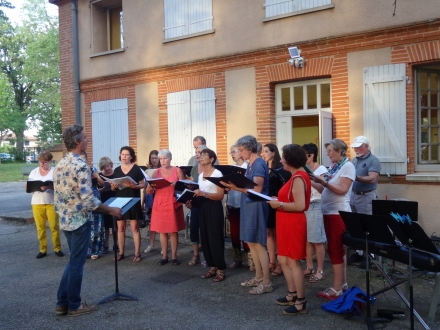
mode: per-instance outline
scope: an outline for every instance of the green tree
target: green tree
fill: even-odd
[[[12,6],[10,2],[5,0],[0,0],[0,15],[0,19],[4,20],[8,20],[8,18],[5,14],[3,10],[1,8],[7,8],[12,9],[16,7]]]

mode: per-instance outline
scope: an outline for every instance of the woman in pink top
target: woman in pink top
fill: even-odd
[[[184,173],[177,167],[171,166],[172,155],[169,150],[164,149],[159,151],[158,155],[161,166],[156,173],[155,178],[163,178],[172,183],[170,186],[156,190],[152,211],[151,226],[151,231],[160,232],[160,241],[163,254],[162,258],[158,263],[159,266],[165,265],[168,261],[168,234],[170,234],[172,261],[174,266],[181,264],[177,258],[178,232],[185,229],[184,216],[183,207],[181,203],[176,203],[176,199],[174,195],[174,185],[176,181],[184,179]]]

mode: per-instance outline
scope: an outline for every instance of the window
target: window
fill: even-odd
[[[29,140],[25,140],[27,141],[24,141],[24,146],[29,146],[29,142],[30,144]]]
[[[191,90],[167,94],[168,124],[168,133],[169,149],[173,156],[173,165],[187,165],[189,160],[194,154],[194,150],[192,142],[195,136],[201,136],[205,137],[208,147],[212,150],[216,151],[216,125],[215,102],[215,88],[207,88],[205,89]]]
[[[439,120],[440,102],[440,71],[432,69],[419,69],[417,73],[417,90],[418,98],[417,113],[418,135],[418,164],[422,164],[426,165],[433,164],[440,164],[440,142],[439,138],[440,124]]]
[[[91,7],[92,27],[92,51],[94,54],[99,53],[120,50],[124,49],[123,42],[123,19],[122,0],[99,0],[91,3],[90,9]]]
[[[335,8],[331,0],[266,0],[264,5],[266,13],[266,20],[270,20],[302,14],[310,12],[333,8]]]
[[[212,7],[212,0],[164,0],[164,15],[165,25],[164,30],[165,36],[165,40],[175,39],[178,38],[195,36],[214,32],[212,25],[213,18]]]

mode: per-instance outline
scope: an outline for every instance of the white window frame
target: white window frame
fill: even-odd
[[[332,4],[332,0],[265,0],[264,4],[265,12],[265,17],[262,22],[270,21],[293,16],[300,15],[323,10],[330,9],[334,8],[334,4]]]
[[[278,84],[275,87],[276,124],[276,143],[279,148],[288,143],[292,143],[292,126],[291,121],[293,116],[300,116],[319,115],[319,156],[322,164],[329,167],[331,164],[330,160],[325,152],[324,144],[332,139],[332,134],[333,134],[331,98],[332,94],[332,86],[330,78],[320,79],[294,82],[290,83]],[[317,105],[316,109],[307,109],[307,86],[312,86],[317,85]],[[303,86],[303,110],[293,110],[294,104],[294,87],[300,87]],[[330,87],[329,97],[330,95],[330,107],[321,107],[321,85],[329,83]],[[282,111],[282,97],[281,90],[285,88],[290,88],[290,110],[286,111]]]
[[[213,24],[213,11],[212,0],[164,0],[164,38],[163,43],[214,33]]]

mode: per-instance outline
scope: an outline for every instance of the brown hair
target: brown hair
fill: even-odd
[[[38,158],[39,161],[45,161],[49,162],[53,159],[53,155],[48,151],[43,151],[39,153]]]

